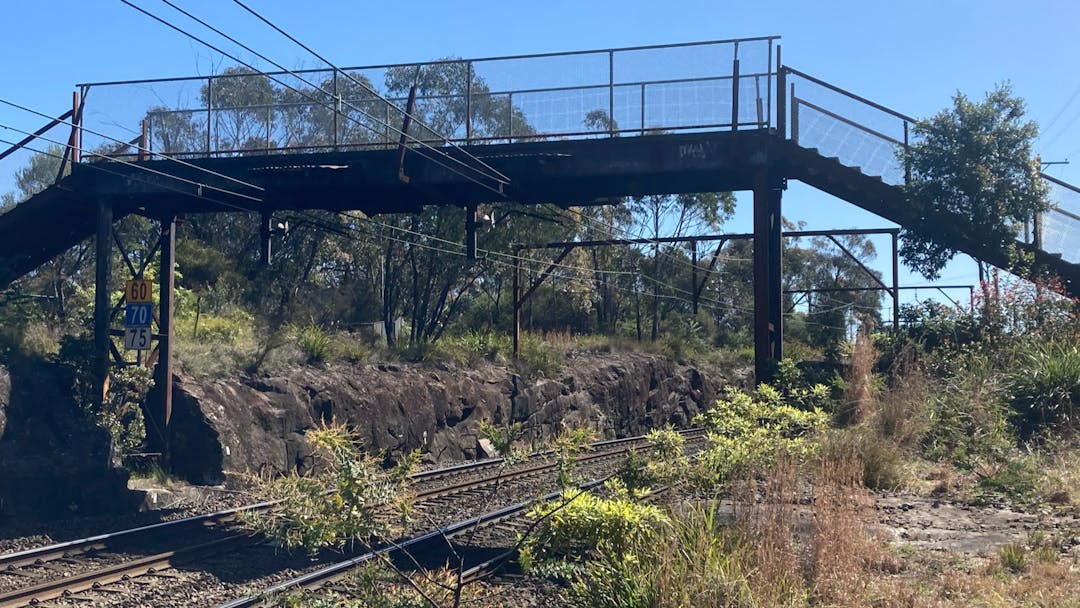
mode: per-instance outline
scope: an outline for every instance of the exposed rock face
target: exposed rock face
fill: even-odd
[[[6,421],[6,411],[10,402],[10,376],[6,368],[0,365],[0,438],[3,438]]]
[[[131,510],[137,503],[137,497],[126,489],[127,472],[108,466],[108,434],[98,427],[78,409],[52,366],[42,362],[20,361],[12,363],[10,370],[0,367],[0,519],[7,515],[47,518],[78,514],[105,513]]]
[[[721,379],[655,355],[629,353],[570,358],[561,377],[528,383],[501,366],[486,366],[476,370],[440,370],[412,365],[334,366],[327,369],[303,368],[277,376],[236,381],[199,382],[183,376],[175,383],[172,437],[174,472],[197,482],[217,482],[223,471],[286,471],[306,469],[312,458],[303,434],[319,422],[346,422],[358,431],[372,449],[396,454],[419,447],[436,460],[477,457],[479,420],[500,424],[521,421],[528,430],[527,440],[547,439],[565,426],[587,425],[608,437],[634,435],[665,424],[684,426],[701,409],[712,402]]]

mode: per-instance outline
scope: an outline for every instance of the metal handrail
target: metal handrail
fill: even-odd
[[[768,42],[779,40],[781,36],[761,36],[755,37],[636,46],[544,53],[472,58],[446,59],[422,62],[410,62],[374,65],[342,67],[337,69],[327,68],[312,68],[292,71],[260,72],[260,74],[272,76],[285,76],[294,74],[333,73],[405,67],[420,67],[466,63],[481,63],[513,60],[536,59],[556,57],[632,52],[678,48],[687,48],[703,46],[737,45],[741,43]],[[81,87],[144,84],[191,81],[249,76],[253,74],[233,74],[229,75],[197,76],[95,82],[83,83],[75,86]]]
[[[850,126],[897,145],[907,147],[905,143],[840,115],[815,104],[804,99],[796,97],[792,97],[792,101],[793,107],[806,106],[827,116]]]
[[[875,102],[820,79],[788,66],[783,66],[783,70],[788,74],[792,74],[857,101],[910,123],[918,123],[918,119],[913,118],[890,108]]]
[[[558,87],[491,91],[482,93],[467,93],[432,95],[416,95],[416,102],[461,98],[460,99],[557,92],[565,92],[615,88],[637,88],[643,86],[676,84],[699,83],[734,79],[734,75],[648,81],[632,81],[586,85]],[[247,105],[248,106],[221,106],[212,108],[213,111],[258,110],[298,107],[321,106],[318,102],[291,102]],[[342,97],[342,101],[353,104],[360,104],[368,102],[399,103],[407,101],[406,97],[388,97],[384,100],[378,97],[362,98],[348,98]],[[149,115],[163,115],[204,112],[209,109],[205,106],[155,111]],[[739,80],[774,76],[774,71],[739,74]]]

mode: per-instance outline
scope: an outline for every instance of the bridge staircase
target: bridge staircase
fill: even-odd
[[[903,164],[903,151],[914,142],[914,119],[794,69],[781,67],[781,87],[786,81],[788,110],[784,138],[785,174],[790,179],[796,179],[906,228],[921,228],[941,239],[945,245],[1000,268],[1011,269],[1014,265],[1007,250],[987,242],[963,224],[944,225],[923,213],[926,206],[906,195],[904,185],[911,178]],[[1030,272],[1049,271],[1061,279],[1063,288],[1074,297],[1080,296],[1080,189],[1044,174],[1049,189],[1051,208],[1018,229],[1017,247],[1032,257]]]

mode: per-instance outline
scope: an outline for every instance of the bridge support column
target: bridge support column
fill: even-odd
[[[272,212],[264,211],[260,215],[260,265],[265,268],[270,265],[273,251],[272,250],[273,218]]]
[[[777,363],[782,357],[783,323],[781,267],[782,249],[782,234],[781,211],[782,185],[772,181],[766,170],[760,170],[755,177],[754,195],[754,253],[753,257],[754,289],[755,382],[759,383],[771,380]]]
[[[159,286],[160,301],[158,325],[158,359],[154,375],[155,388],[153,392],[155,399],[150,408],[153,419],[146,425],[151,449],[161,453],[161,466],[166,472],[170,470],[169,427],[172,408],[172,380],[173,376],[171,335],[173,320],[175,275],[174,268],[176,216],[168,216],[161,219]]]
[[[94,395],[99,409],[104,404],[108,389],[108,379],[110,364],[110,331],[111,309],[109,286],[109,279],[111,274],[112,248],[112,204],[102,198],[97,201],[95,256],[94,354],[95,377],[97,382]]]

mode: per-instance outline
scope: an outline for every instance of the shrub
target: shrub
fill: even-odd
[[[521,336],[520,351],[519,357],[514,363],[515,369],[519,375],[528,380],[533,380],[543,377],[553,377],[561,371],[564,361],[563,354],[537,334],[526,333]]]
[[[753,467],[766,464],[778,453],[801,457],[811,454],[816,448],[814,437],[826,427],[828,416],[818,408],[807,411],[785,404],[779,393],[767,385],[761,385],[753,396],[733,387],[726,387],[724,397],[712,408],[694,418],[694,423],[708,430],[709,447],[699,455],[694,473],[697,482],[706,485],[724,484],[734,475]]]
[[[1015,444],[1008,421],[1008,413],[1001,378],[985,354],[966,349],[953,356],[950,366],[931,395],[928,430],[923,439],[924,454],[930,459],[951,462],[962,468],[970,469],[981,461],[999,461]]]
[[[367,544],[370,537],[386,537],[396,530],[393,521],[384,515],[388,506],[405,515],[409,505],[407,498],[408,477],[418,461],[418,453],[411,453],[397,466],[389,470],[383,470],[382,460],[361,453],[358,438],[343,427],[329,426],[307,432],[307,439],[315,451],[317,459],[315,473],[309,476],[293,475],[266,480],[256,480],[255,494],[265,501],[280,501],[270,510],[246,515],[248,526],[286,548],[303,548],[313,555],[322,548],[332,546],[340,547],[352,542]]]
[[[1029,436],[1040,431],[1065,430],[1075,428],[1080,421],[1080,345],[1075,343],[1035,342],[1022,352],[1013,371],[1008,378],[1007,393],[1017,426],[1022,436]]]
[[[313,324],[310,324],[295,330],[295,337],[297,345],[305,356],[308,364],[322,363],[327,361],[331,353],[332,337],[328,332]]]
[[[659,507],[637,503],[631,499],[624,486],[608,486],[613,490],[611,498],[602,498],[586,491],[568,495],[563,500],[544,503],[530,510],[529,517],[542,521],[535,534],[526,541],[527,559],[544,559],[554,556],[567,556],[584,557],[588,553],[626,558],[654,543],[664,526],[671,522]]]

